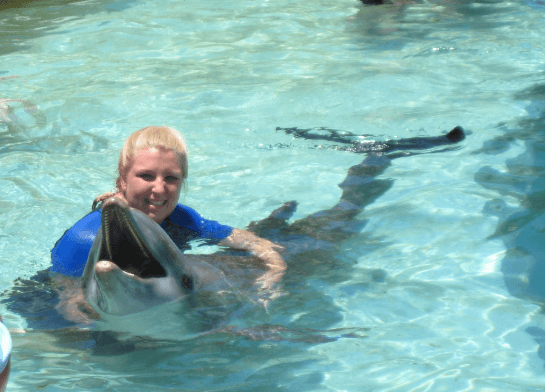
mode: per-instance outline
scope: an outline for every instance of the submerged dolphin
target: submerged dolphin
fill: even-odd
[[[102,226],[95,239],[81,280],[75,279],[71,287],[64,282],[73,278],[58,275],[52,289],[50,276],[42,274],[37,281],[23,281],[5,294],[5,299],[0,301],[33,322],[48,328],[59,320],[57,309],[70,323],[90,324],[89,318],[107,321],[104,329],[131,333],[135,336],[172,337],[173,331],[183,336],[181,330],[192,332],[215,328],[240,305],[243,311],[248,303],[276,298],[284,293],[273,290],[256,290],[255,278],[263,275],[262,263],[246,254],[223,251],[208,255],[183,255],[167,234],[158,224],[141,212],[130,208],[121,199],[111,198],[104,203],[102,213]],[[386,192],[394,182],[382,175],[394,159],[417,154],[456,150],[465,138],[465,132],[460,126],[442,136],[421,137],[381,142],[366,142],[365,135],[357,135],[325,128],[312,129],[276,128],[297,138],[330,142],[335,144],[321,144],[317,147],[365,154],[365,160],[349,168],[345,180],[338,185],[342,191],[341,199],[330,208],[293,221],[291,219],[297,207],[296,201],[288,202],[264,219],[249,225],[248,230],[285,247],[282,254],[289,266],[289,277],[330,276],[332,268],[338,271],[338,257],[343,251],[343,243],[360,234],[366,222],[360,214],[364,208]],[[45,305],[29,306],[29,302],[36,298],[50,300]],[[90,315],[87,301],[99,314]],[[162,336],[157,330],[158,325],[166,331]],[[374,271],[373,276],[383,276],[381,271]],[[76,317],[71,313],[79,310],[84,311]],[[61,287],[60,296],[56,295],[57,287]],[[36,292],[47,294],[36,297]],[[155,306],[172,303],[156,309]],[[202,260],[210,260],[214,266]],[[170,312],[174,317],[166,317]]]
[[[192,256],[184,256],[166,233],[156,222],[140,211],[130,208],[125,201],[114,197],[104,202],[101,216],[102,224],[92,246],[82,278],[82,287],[85,297],[94,308],[108,314],[120,316],[140,312],[161,304],[177,300],[193,292],[210,291],[220,291],[230,286],[223,272],[211,265]]]

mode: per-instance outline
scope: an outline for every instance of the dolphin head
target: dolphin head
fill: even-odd
[[[123,315],[140,312],[160,304],[176,300],[198,290],[219,290],[227,283],[223,273],[209,264],[194,258],[186,258],[159,225],[145,214],[128,206],[126,202],[118,198],[113,197],[104,202],[102,209],[101,226],[91,249],[83,275],[82,285],[85,296],[92,306],[105,313],[115,315]]]

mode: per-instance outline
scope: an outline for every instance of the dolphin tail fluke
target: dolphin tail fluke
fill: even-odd
[[[461,141],[466,138],[465,137],[465,133],[462,127],[461,126],[457,126],[453,129],[448,133],[447,132],[446,138],[450,140],[452,142],[457,142]]]
[[[461,126],[457,126],[445,135],[430,137],[419,137],[407,138],[396,140],[378,141],[371,135],[358,135],[350,133],[322,127],[309,129],[289,128],[283,128],[277,127],[276,131],[283,131],[287,134],[291,135],[295,138],[300,138],[310,140],[319,140],[342,144],[343,145],[319,146],[321,148],[329,148],[344,151],[349,151],[357,153],[387,153],[412,150],[424,150],[439,146],[442,146],[457,143],[465,139],[465,132]]]

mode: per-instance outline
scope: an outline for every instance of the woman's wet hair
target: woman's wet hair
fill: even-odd
[[[116,188],[112,191],[99,195],[93,202],[92,209],[99,208],[102,202],[120,192],[122,188],[122,184],[131,167],[135,154],[140,150],[152,147],[173,150],[178,160],[181,173],[182,186],[186,187],[186,180],[188,176],[188,152],[184,141],[180,133],[172,128],[161,126],[149,126],[133,133],[127,138],[121,151],[118,166],[118,176],[116,180]]]

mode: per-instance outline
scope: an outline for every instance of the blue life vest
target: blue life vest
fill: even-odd
[[[63,234],[51,251],[52,263],[50,271],[72,276],[81,276],[83,272],[91,247],[101,225],[101,209],[92,212],[85,216]],[[229,226],[220,224],[218,222],[205,219],[193,209],[179,203],[172,213],[162,222],[161,226],[181,250],[189,248],[188,241],[198,238],[207,239],[217,243],[231,234],[233,228]]]

